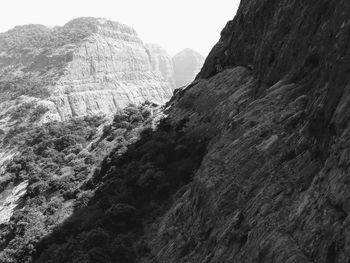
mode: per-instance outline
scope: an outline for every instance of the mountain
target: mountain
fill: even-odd
[[[177,87],[179,88],[187,85],[191,83],[199,72],[200,71],[204,61],[204,59],[201,54],[191,49],[184,49],[173,57],[174,73],[175,82]]]
[[[18,26],[8,32],[0,34],[0,85],[3,101],[18,97],[22,95],[41,98],[49,108],[51,119],[63,120],[72,117],[101,114],[113,114],[118,110],[124,108],[130,103],[141,103],[147,100],[164,103],[171,97],[173,84],[164,79],[161,72],[152,65],[147,47],[136,34],[135,30],[128,26],[103,19],[91,18],[79,18],[68,22],[65,26],[51,29],[41,25]]]
[[[34,254],[41,241],[50,236],[58,225],[63,224],[80,208],[85,209],[97,189],[95,179],[106,155],[122,156],[133,143],[146,134],[151,133],[164,115],[160,110],[160,105],[167,101],[175,88],[173,64],[171,57],[159,45],[143,43],[131,27],[103,19],[91,18],[78,18],[61,27],[50,28],[40,25],[18,26],[8,32],[0,34],[0,221],[2,231],[0,235],[0,262],[30,262],[35,258]]]
[[[138,105],[131,105],[116,113],[112,119],[101,116],[89,116],[45,123],[41,125],[26,125],[24,129],[10,130],[1,141],[3,147],[11,147],[17,151],[5,162],[0,172],[0,224],[2,230],[0,234],[0,262],[32,262],[36,251],[40,251],[40,242],[49,237],[58,225],[63,224],[77,211],[86,207],[98,188],[95,184],[95,176],[101,168],[101,163],[107,155],[122,156],[127,150],[129,145],[135,143],[141,135],[151,131],[155,127],[162,115],[159,106],[149,102]],[[62,260],[61,255],[55,254],[48,256],[54,260]],[[69,253],[62,252],[67,255],[65,262],[70,262]],[[83,262],[82,259],[73,259],[77,262]],[[89,190],[92,185],[94,190]]]
[[[29,192],[19,197],[18,207],[7,223],[2,225],[0,244],[2,262],[119,262],[216,263],[220,262],[261,263],[308,263],[315,262],[326,263],[349,262],[349,172],[350,162],[349,115],[349,63],[350,2],[343,0],[334,1],[242,0],[236,17],[227,23],[218,42],[211,51],[195,81],[182,90],[178,90],[157,118],[158,125],[152,125],[152,104],[128,108],[116,115],[112,123],[103,129],[105,134],[96,135],[100,122],[96,120],[84,120],[77,123],[63,122],[63,127],[53,122],[14,139],[26,138],[27,151],[6,166],[6,178],[14,178],[15,193],[19,196],[24,186]],[[109,140],[115,142],[114,148],[106,153],[102,150]],[[69,167],[64,167],[65,159],[70,160]],[[99,164],[100,152],[106,155]]]

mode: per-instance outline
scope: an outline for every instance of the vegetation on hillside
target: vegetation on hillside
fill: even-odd
[[[86,191],[94,192],[92,198],[82,206],[75,210],[74,214],[62,224],[55,228],[52,234],[41,240],[34,255],[35,262],[80,262],[99,262],[104,263],[121,262],[125,263],[149,260],[154,256],[143,240],[146,225],[164,212],[170,204],[171,198],[177,191],[189,183],[200,164],[206,149],[206,137],[204,133],[185,133],[186,120],[176,123],[170,123],[168,119],[163,119],[156,131],[149,129],[143,129],[140,140],[128,146],[127,151],[123,155],[118,154],[119,145],[103,160],[100,169],[96,171],[94,177],[85,184]]]
[[[68,44],[75,44],[98,30],[92,18],[81,18],[72,21],[63,27],[56,27],[51,29],[41,25],[32,25],[18,26],[7,32],[0,34],[0,50],[20,50],[25,51],[34,48],[40,48],[59,47]]]
[[[41,25],[32,25],[18,26],[7,32],[0,34],[0,51],[1,55],[0,68],[0,92],[1,96],[0,101],[12,100],[22,95],[25,95],[38,98],[46,98],[50,96],[50,92],[49,88],[58,78],[64,74],[65,65],[72,60],[74,46],[98,30],[95,19],[91,18],[80,18],[72,21],[62,27],[56,27],[51,29]]]
[[[34,127],[12,132],[11,136],[7,135],[6,145],[17,145],[21,150],[21,154],[15,157],[6,167],[5,181],[1,183],[0,187],[4,190],[11,181],[17,184],[24,181],[29,182],[26,194],[9,222],[1,226],[0,241],[0,262],[32,262],[33,256],[42,251],[47,236],[72,213],[76,214],[66,221],[73,220],[91,209],[89,205],[96,191],[103,182],[99,178],[108,165],[109,157],[100,165],[104,156],[113,149],[111,156],[115,159],[127,150],[127,145],[136,141],[140,134],[146,135],[152,133],[152,115],[153,107],[149,102],[139,107],[131,106],[116,115],[113,121],[109,125],[104,125],[106,121],[103,117],[89,117],[71,120],[64,122],[52,122],[39,127]],[[95,230],[83,237],[93,242],[86,247],[93,246],[95,238],[103,241],[103,231],[101,236],[100,228],[96,225],[89,230]],[[116,206],[117,211],[121,210],[129,211],[128,206]],[[91,220],[90,216],[83,215],[84,219]],[[97,212],[92,209],[92,215]],[[109,213],[114,213],[112,208]],[[63,223],[68,227],[69,223]],[[46,260],[42,262],[51,262]]]
[[[50,93],[47,87],[49,83],[42,79],[36,79],[29,75],[22,77],[15,77],[9,80],[0,80],[0,92],[2,95],[0,101],[14,100],[20,96],[23,95],[40,98],[45,98],[50,96]]]

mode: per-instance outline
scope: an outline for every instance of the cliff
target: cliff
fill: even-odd
[[[202,55],[195,51],[187,48],[183,50],[177,54],[173,57],[174,71],[174,75],[175,81],[177,88],[185,86],[191,83],[199,72],[200,71],[204,61]]]
[[[159,229],[153,240],[155,257],[158,262],[326,262],[349,262],[349,186],[348,182],[349,162],[349,76],[349,25],[350,5],[348,1],[297,1],[243,0],[236,16],[222,31],[220,40],[208,57],[195,83],[173,99],[170,116],[176,121],[185,116],[188,120],[188,132],[207,126],[218,127],[207,148],[206,154],[191,183],[161,220]]]
[[[8,95],[3,100],[9,99],[23,95],[38,97],[54,102],[55,108],[51,110],[51,115],[56,115],[55,119],[65,119],[79,116],[101,114],[112,114],[132,103],[139,104],[146,100],[164,103],[169,99],[172,93],[172,84],[167,81],[159,70],[153,68],[147,49],[134,30],[128,26],[102,19],[88,18],[78,18],[61,27],[50,29],[40,25],[19,26],[5,33],[0,34],[0,73],[1,93]]]

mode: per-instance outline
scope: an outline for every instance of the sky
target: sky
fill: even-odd
[[[88,16],[105,18],[111,20],[123,23],[133,27],[144,42],[149,43],[156,43],[161,45],[167,50],[170,55],[174,55],[178,52],[185,48],[191,48],[206,56],[219,39],[221,31],[227,22],[233,19],[239,4],[239,0],[126,0],[8,0],[1,4],[0,17],[0,32],[4,32],[12,28],[17,25],[32,24],[42,24],[48,26],[62,26],[67,22],[74,18]]]

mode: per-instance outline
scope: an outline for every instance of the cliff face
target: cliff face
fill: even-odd
[[[154,248],[155,258],[160,262],[322,262],[346,262],[350,260],[349,233],[349,185],[348,180],[350,156],[349,125],[349,55],[350,5],[348,1],[297,1],[243,0],[236,16],[222,31],[221,38],[208,57],[195,83],[173,99],[170,116],[175,120],[186,117],[188,132],[192,131],[209,122],[211,127],[218,127],[217,132],[208,145],[207,152],[191,184],[161,220],[159,231],[151,241],[158,245]]]
[[[191,49],[185,49],[177,54],[173,57],[174,71],[174,75],[175,81],[177,88],[179,88],[187,85],[191,83],[199,72],[200,71],[204,61],[204,58],[197,52]]]
[[[167,80],[173,89],[175,89],[174,70],[173,63],[172,59],[165,49],[160,46],[156,44],[146,44],[147,49],[149,54],[153,70],[160,71],[165,79]]]
[[[165,80],[160,71],[154,70],[149,58],[148,51],[133,29],[128,26],[102,19],[88,18],[81,18],[72,21],[61,27],[51,29],[38,25],[33,25],[18,27],[0,35],[0,79],[3,93],[44,97],[54,102],[56,109],[56,114],[61,119],[77,116],[100,114],[110,114],[132,103],[138,104],[146,100],[163,103],[169,99],[172,93],[172,84]]]

